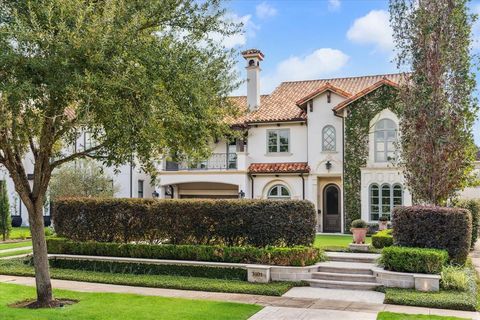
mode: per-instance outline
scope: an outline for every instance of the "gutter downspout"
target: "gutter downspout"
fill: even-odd
[[[251,180],[251,199],[254,199],[254,176],[250,174],[248,174],[248,175]]]
[[[303,173],[301,173],[300,176],[302,180],[302,197],[304,201],[305,199],[305,181]]]
[[[346,219],[345,194],[345,190],[344,185],[345,185],[344,181],[345,177],[345,117],[340,115],[338,115],[334,110],[334,115],[338,117],[342,118],[342,144],[343,148],[342,155],[342,182],[341,180],[342,186],[342,199],[343,219],[343,228],[342,233],[345,233],[346,223]]]

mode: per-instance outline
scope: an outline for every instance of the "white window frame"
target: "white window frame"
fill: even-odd
[[[282,154],[289,153],[290,151],[290,129],[269,129],[267,130],[266,139],[266,148],[267,154]],[[287,146],[287,150],[285,151],[280,151],[280,146],[281,148],[280,141],[280,134],[281,132],[285,132],[287,136],[288,141]],[[276,151],[270,151],[270,133],[276,133]]]
[[[330,125],[326,125],[322,130],[322,151],[331,152],[335,152],[336,150],[336,130],[334,126]],[[326,131],[331,129],[332,131],[333,129],[333,148],[327,148],[326,141]]]
[[[269,189],[267,195],[267,199],[276,200],[287,200],[291,199],[291,193],[289,189],[284,185],[280,184],[276,184]],[[282,189],[284,189],[288,192],[288,196],[286,196],[282,195]],[[276,189],[278,190],[278,194],[276,195],[271,195],[271,194],[274,189]]]
[[[375,162],[383,163],[394,160],[396,152],[397,135],[398,127],[396,123],[392,119],[384,118],[380,120],[375,124],[374,137],[374,156]],[[393,132],[394,130],[395,135],[394,139],[388,139],[388,132],[392,131],[391,129],[387,129],[387,124],[391,124],[393,122],[394,126]],[[377,147],[379,143],[383,145],[383,154],[384,159],[380,159],[377,154],[382,151],[378,151],[378,147]],[[380,132],[384,133],[382,139],[378,138],[376,134]],[[388,147],[389,143],[393,143],[393,149],[389,151]],[[378,128],[380,124],[383,124],[383,129]],[[393,157],[390,157],[389,154],[393,154]]]

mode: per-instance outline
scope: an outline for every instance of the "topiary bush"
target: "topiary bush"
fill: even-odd
[[[434,274],[439,274],[442,270],[443,266],[448,262],[448,254],[446,250],[404,247],[391,246],[392,247],[387,247],[382,250],[381,263],[386,270],[401,272],[421,273]]]
[[[393,230],[392,229],[388,229],[386,230],[378,231],[376,234],[372,235],[372,246],[378,249],[381,249],[385,247],[388,247],[393,245],[393,238],[392,234]]]
[[[262,248],[250,247],[233,247],[201,245],[180,245],[164,244],[160,245],[144,244],[137,244],[105,243],[89,241],[90,242],[79,242],[66,239],[56,238],[49,238],[47,241],[48,254],[59,254],[104,256],[138,258],[153,259],[180,260],[205,261],[217,262],[240,263],[261,264],[287,266],[303,266],[312,265],[319,261],[325,261],[324,253],[319,248],[298,246],[296,247],[266,247]]]
[[[352,221],[351,226],[353,228],[368,228],[368,225],[364,220],[360,219],[355,219],[357,220]]]
[[[464,209],[455,208],[416,206],[410,207],[398,207],[394,209],[392,223],[394,244],[398,246],[443,249],[447,250],[452,263],[464,265],[469,252],[471,241],[472,220],[470,212]]]
[[[316,214],[313,204],[307,201],[235,200],[167,200],[76,198],[55,201],[53,208],[53,218],[56,232],[59,236],[78,241],[119,242],[125,243],[134,242],[185,244],[222,245],[231,246],[281,246],[312,245],[315,237],[316,227]]]
[[[480,199],[470,199],[466,200],[460,200],[455,203],[455,207],[457,207],[469,210],[472,216],[472,230],[471,249],[473,249],[478,237],[479,228],[480,212]]]

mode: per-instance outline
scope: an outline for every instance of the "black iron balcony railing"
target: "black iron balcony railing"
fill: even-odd
[[[168,171],[191,170],[222,170],[237,169],[237,153],[213,153],[209,159],[195,162],[191,161],[174,162],[170,161],[166,162],[165,170]]]

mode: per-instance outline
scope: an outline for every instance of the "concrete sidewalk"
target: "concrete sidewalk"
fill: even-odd
[[[479,313],[472,312],[424,308],[348,301],[306,298],[278,297],[242,294],[194,291],[139,287],[61,280],[52,279],[52,284],[54,288],[74,291],[89,292],[122,293],[179,298],[224,301],[229,302],[255,304],[267,307],[252,318],[252,320],[289,319],[309,319],[313,320],[334,319],[348,319],[353,314],[357,314],[357,320],[360,315],[366,319],[375,319],[376,314],[381,311],[387,311],[412,314],[437,315],[445,315],[480,320]],[[0,276],[0,282],[32,286],[36,285],[33,277]],[[333,314],[337,314],[342,316],[332,318]],[[318,310],[329,310],[338,312],[327,312]],[[318,318],[323,314],[330,316]]]

